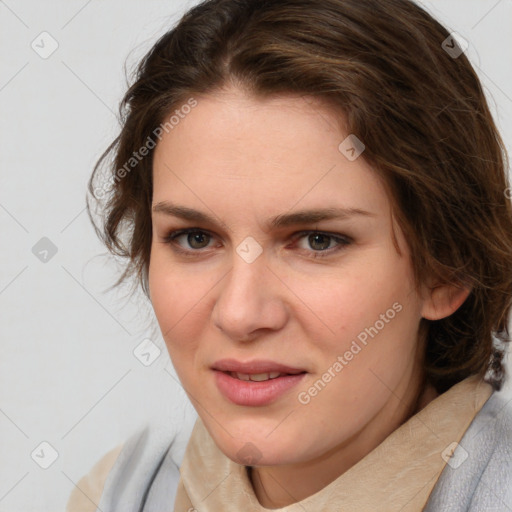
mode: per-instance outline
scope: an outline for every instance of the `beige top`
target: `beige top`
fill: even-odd
[[[461,439],[473,419],[493,392],[492,387],[477,376],[472,376],[457,384],[431,402],[392,433],[378,446],[351,468],[317,493],[299,502],[277,510],[284,512],[304,512],[304,510],[343,511],[417,512],[422,510],[434,486],[446,463],[453,442]],[[174,512],[184,512],[194,508],[202,512],[216,511],[229,512],[261,512],[269,510],[260,505],[255,495],[245,467],[230,460],[216,446],[199,417],[193,429],[180,470],[181,475],[174,507]],[[119,445],[108,453],[94,465],[90,472],[78,482],[68,501],[66,512],[95,512],[105,485],[105,481],[123,446]]]

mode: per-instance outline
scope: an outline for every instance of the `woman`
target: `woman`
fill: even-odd
[[[506,155],[478,79],[455,37],[410,0],[209,0],[190,10],[173,30],[164,35],[141,62],[136,79],[124,98],[124,123],[120,135],[101,158],[89,187],[104,209],[104,224],[97,230],[111,251],[128,258],[123,280],[135,275],[150,299],[177,374],[198,415],[182,461],[176,461],[172,435],[149,426],[107,456],[82,483],[82,490],[101,511],[141,511],[384,510],[511,510],[510,411],[499,391],[505,378],[500,342],[508,342],[507,324],[512,288],[512,211],[507,192]],[[112,153],[110,194],[97,186],[99,165]],[[67,510],[78,510],[74,495]]]

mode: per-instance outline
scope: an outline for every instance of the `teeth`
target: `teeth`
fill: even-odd
[[[255,374],[246,374],[235,372],[231,372],[231,376],[243,381],[249,381],[249,380],[258,382],[276,378],[282,375],[286,375],[279,372],[275,372]]]

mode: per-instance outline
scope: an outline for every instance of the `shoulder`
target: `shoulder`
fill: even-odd
[[[512,402],[510,394],[494,391],[476,415],[448,461],[431,494],[425,511],[468,511],[497,510],[506,505],[512,510]]]
[[[478,473],[478,484],[475,488],[474,496],[471,502],[471,510],[491,510],[492,506],[500,508],[512,509],[512,396],[495,391],[480,412],[483,413],[469,433],[468,440],[468,451],[474,452],[474,457],[478,457],[481,461],[481,469]]]
[[[122,443],[111,450],[101,457],[86,475],[80,479],[71,493],[66,508],[66,512],[95,512],[104,488],[107,477],[122,450],[124,443]]]
[[[475,416],[460,442],[463,447],[472,452],[479,455],[479,462],[482,467],[492,467],[493,461],[504,460],[510,460],[512,453],[512,396],[508,393],[494,391],[478,413]],[[512,480],[512,472],[509,475]]]
[[[135,503],[142,504],[146,498],[149,490],[160,470],[165,469],[168,485],[177,487],[179,479],[179,469],[180,447],[176,443],[178,437],[176,430],[171,427],[158,424],[145,424],[134,432],[127,440],[103,456],[79,482],[70,496],[65,512],[95,512],[99,510],[106,512],[123,511],[132,510]]]

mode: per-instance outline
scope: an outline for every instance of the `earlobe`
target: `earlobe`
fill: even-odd
[[[439,320],[447,317],[454,313],[464,302],[470,294],[471,288],[445,284],[437,286],[431,289],[429,297],[425,301],[422,310],[422,317],[428,320]]]

